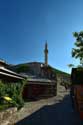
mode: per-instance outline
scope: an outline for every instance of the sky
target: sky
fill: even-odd
[[[72,58],[71,55],[71,51],[74,46],[75,39],[73,36],[73,32],[79,32],[83,30],[83,0],[0,0],[0,58],[5,60],[10,64],[15,64],[31,62],[37,61],[40,62],[44,62],[44,48],[46,40],[47,40],[49,53],[48,54],[48,64],[62,71],[70,73],[72,69],[69,69],[67,65],[72,63],[73,64],[78,65],[79,61]]]

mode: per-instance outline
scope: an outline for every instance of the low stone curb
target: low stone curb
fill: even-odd
[[[10,108],[6,110],[0,112],[0,125],[9,125],[10,121],[11,118],[14,113],[17,112],[17,108],[15,107],[11,108]]]

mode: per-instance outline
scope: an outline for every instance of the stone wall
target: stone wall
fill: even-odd
[[[57,84],[61,84],[63,82],[68,84],[72,83],[71,82],[70,76],[61,75],[57,75]]]
[[[10,123],[11,118],[13,114],[17,111],[17,108],[15,107],[11,108],[10,108],[3,111],[0,111],[0,125],[11,125],[13,123]]]

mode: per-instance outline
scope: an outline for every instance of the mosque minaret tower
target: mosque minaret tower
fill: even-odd
[[[48,45],[46,41],[45,46],[44,52],[45,56],[45,66],[48,66]]]

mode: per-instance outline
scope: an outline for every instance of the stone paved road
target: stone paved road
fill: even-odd
[[[39,102],[43,103],[40,105],[42,105],[40,109],[34,112],[30,115],[28,115],[24,118],[17,122],[15,125],[80,125],[80,123],[79,119],[77,115],[73,110],[71,105],[70,94],[69,96],[69,91],[66,92],[64,88],[61,87],[59,90],[61,91],[58,92],[58,96],[51,99],[47,99],[49,100],[47,102],[43,102],[46,100],[42,101]]]

